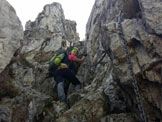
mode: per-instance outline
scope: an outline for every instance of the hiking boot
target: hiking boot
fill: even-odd
[[[81,85],[79,84],[78,83],[75,87],[75,93],[76,93],[81,89]]]
[[[66,99],[65,96],[60,96],[59,99],[59,101],[64,102],[66,103]]]

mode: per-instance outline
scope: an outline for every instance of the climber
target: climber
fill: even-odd
[[[67,92],[67,90],[68,88],[64,90],[64,80],[67,80],[75,86],[75,92],[79,90],[81,88],[81,84],[80,82],[73,72],[69,69],[68,64],[68,63],[65,64],[64,62],[64,65],[60,65],[54,73],[54,78],[57,84],[57,89],[58,97],[60,101],[66,102],[67,93],[66,94],[65,91]],[[84,61],[86,55],[81,58],[79,58],[77,57],[79,49],[78,51],[78,48],[74,47],[71,51],[71,53],[72,54],[68,55],[69,62],[73,62],[72,61],[81,63],[82,62]]]

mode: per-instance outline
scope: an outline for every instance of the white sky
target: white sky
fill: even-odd
[[[38,15],[43,9],[43,7],[47,4],[49,4],[53,2],[58,2],[61,4],[64,11],[65,18],[68,19],[73,20],[77,22],[77,31],[80,35],[81,40],[86,37],[85,36],[86,24],[90,15],[91,10],[93,5],[95,1],[96,0],[7,0],[14,8],[16,11],[17,15],[22,23],[24,29],[25,23],[29,20],[34,21],[35,19]]]

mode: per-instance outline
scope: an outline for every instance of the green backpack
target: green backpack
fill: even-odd
[[[57,50],[51,58],[49,62],[49,72],[55,72],[57,68],[62,64],[60,63],[64,63],[68,65],[69,65],[69,61],[68,56],[65,50],[63,49],[59,49],[61,50]]]

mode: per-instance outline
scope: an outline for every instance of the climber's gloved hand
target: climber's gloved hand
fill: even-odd
[[[85,60],[86,57],[84,56],[82,56],[82,60]]]
[[[84,54],[85,58],[88,54],[86,54],[88,53]]]

